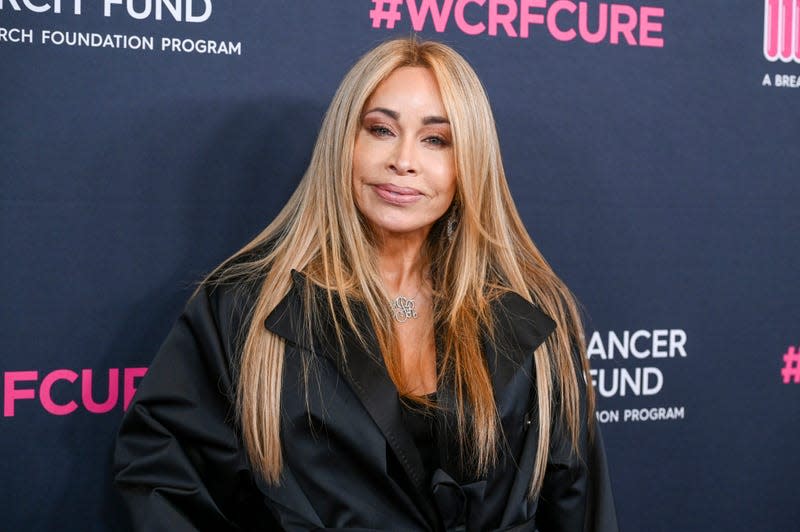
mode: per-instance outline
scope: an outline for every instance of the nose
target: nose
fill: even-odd
[[[391,156],[389,163],[389,169],[398,175],[416,175],[418,171],[418,165],[415,141],[412,137],[399,140],[396,144]]]

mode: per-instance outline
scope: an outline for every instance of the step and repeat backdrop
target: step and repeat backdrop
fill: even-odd
[[[621,528],[626,531],[795,530],[800,519],[800,79],[800,0],[613,1],[529,0],[376,0],[235,2],[231,0],[0,0],[0,307],[1,311],[0,530],[127,530],[110,474],[111,451],[118,424],[158,347],[199,278],[267,224],[290,195],[307,164],[322,115],[343,74],[362,53],[387,38],[416,34],[451,44],[475,66],[492,100],[512,192],[531,235],[586,308],[588,350]]]

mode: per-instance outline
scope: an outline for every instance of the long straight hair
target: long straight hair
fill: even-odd
[[[594,399],[588,372],[581,321],[574,297],[552,270],[527,233],[511,197],[503,168],[494,120],[486,94],[475,72],[457,52],[439,43],[400,39],[383,43],[365,54],[344,77],[327,111],[308,168],[293,195],[271,224],[208,277],[206,282],[219,283],[252,279],[259,288],[242,344],[237,383],[237,412],[243,440],[254,469],[270,483],[279,484],[281,471],[280,408],[285,342],[263,326],[264,320],[290,290],[292,269],[306,274],[305,308],[326,304],[336,319],[335,327],[341,344],[343,326],[362,332],[350,303],[357,300],[368,311],[388,373],[399,390],[407,390],[400,367],[399,349],[393,331],[393,321],[375,262],[375,250],[370,231],[356,208],[352,190],[352,154],[365,103],[378,85],[400,66],[427,67],[436,78],[452,131],[457,183],[455,200],[459,221],[451,238],[443,238],[444,217],[435,223],[423,250],[430,262],[437,333],[441,334],[442,362],[437,381],[449,378],[457,397],[455,410],[462,460],[481,476],[494,465],[502,436],[489,373],[481,345],[481,332],[494,333],[489,303],[504,292],[514,292],[537,305],[558,323],[555,332],[533,353],[538,407],[538,450],[529,494],[536,496],[543,482],[553,422],[561,418],[577,453],[581,422],[580,379],[586,380],[588,421],[593,417]],[[321,287],[328,296],[322,302],[311,293]]]

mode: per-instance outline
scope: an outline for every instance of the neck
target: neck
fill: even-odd
[[[382,238],[378,249],[377,266],[384,283],[385,288],[388,295],[401,295],[412,297],[419,292],[424,283],[425,273],[427,266],[422,254],[424,239],[399,236],[401,237]]]

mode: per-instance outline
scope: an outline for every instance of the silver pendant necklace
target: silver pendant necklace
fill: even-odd
[[[408,298],[403,296],[399,296],[392,300],[390,304],[393,312],[393,318],[399,323],[403,323],[410,319],[417,319],[418,315],[415,308],[415,298],[417,297],[418,293],[414,297]]]

